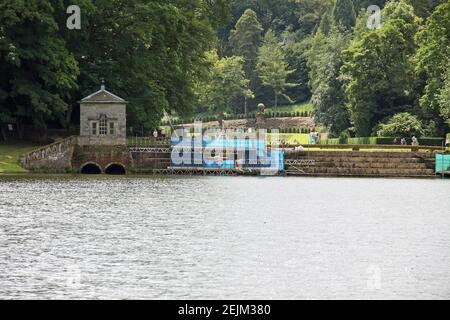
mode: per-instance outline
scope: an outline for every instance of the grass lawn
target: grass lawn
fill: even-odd
[[[0,143],[0,173],[18,173],[26,172],[28,171],[21,167],[18,163],[20,156],[27,152],[32,151],[40,146],[35,145],[19,142],[21,143],[7,143],[9,144]]]
[[[286,134],[282,133],[278,135],[281,143],[291,145],[305,145],[309,143],[309,134]],[[267,141],[271,141],[271,134],[267,134]]]
[[[270,108],[266,108],[266,112],[309,112],[313,111],[313,107],[312,103],[308,102],[304,103],[291,105],[279,106],[276,109],[272,107]]]

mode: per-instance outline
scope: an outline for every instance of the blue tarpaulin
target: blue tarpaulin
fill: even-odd
[[[436,173],[450,173],[450,155],[446,155],[438,154],[436,156]]]

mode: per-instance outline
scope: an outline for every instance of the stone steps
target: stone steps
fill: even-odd
[[[436,156],[432,153],[428,152],[420,153],[420,158],[417,153],[411,152],[371,152],[349,151],[286,151],[285,155],[286,159],[292,159],[315,158],[319,157],[336,158],[384,158],[388,159],[395,158],[417,158],[432,159]]]
[[[292,160],[314,160],[317,162],[322,162],[345,163],[350,163],[348,162],[357,163],[414,163],[423,163],[424,161],[423,159],[410,157],[411,158],[378,158],[356,157],[319,157],[313,156],[315,157],[309,157],[293,159],[286,159],[287,161]]]
[[[290,172],[286,171],[286,176],[301,177],[359,177],[382,178],[435,178],[435,175],[422,175],[404,174],[400,173],[396,174],[388,174],[384,175],[380,174],[370,174],[348,173],[333,174],[325,173],[308,173]]]
[[[430,153],[398,152],[379,152],[335,151],[310,151],[308,152],[287,152],[286,157],[286,174],[298,176],[359,176],[382,177],[432,177],[435,175],[434,166],[434,154]]]
[[[414,175],[434,175],[434,169],[427,169],[393,168],[345,168],[339,167],[335,168],[321,167],[318,168],[314,167],[300,169],[306,173],[315,174],[328,174],[333,175],[338,174],[375,175],[388,175],[386,176],[395,175],[407,175],[405,176]],[[290,173],[294,172],[294,170],[289,170],[288,168],[287,172]]]
[[[321,168],[362,168],[385,169],[429,169],[425,163],[419,163],[421,162],[413,163],[404,163],[382,162],[331,162],[333,161],[325,162],[320,162],[315,161],[314,165],[306,165],[286,164],[286,168],[289,169],[290,167],[297,168],[306,168],[310,167]]]

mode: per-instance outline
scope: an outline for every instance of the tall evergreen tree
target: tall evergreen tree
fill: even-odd
[[[337,0],[332,11],[332,16],[335,23],[347,29],[351,29],[355,25],[356,21],[356,15],[354,6],[352,0]]]
[[[231,32],[229,39],[233,54],[236,56],[240,56],[244,58],[245,64],[245,71],[247,76],[251,81],[251,87],[254,88],[256,84],[257,76],[255,71],[255,67],[257,62],[258,51],[261,41],[262,33],[263,29],[254,10],[247,9],[238,21],[235,27]]]
[[[331,28],[332,22],[330,18],[330,14],[329,13],[325,13],[322,18],[319,27],[320,31],[324,34],[328,34]]]

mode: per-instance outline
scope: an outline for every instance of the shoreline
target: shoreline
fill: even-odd
[[[417,180],[446,180],[450,178],[447,174],[444,178],[438,174],[434,176],[397,177],[391,176],[385,176],[343,175],[332,175],[322,176],[316,175],[294,176],[289,176],[284,174],[271,176],[252,175],[244,174],[227,176],[196,174],[187,175],[173,174],[144,174],[146,173],[137,174],[133,173],[122,175],[92,174],[70,173],[48,173],[26,172],[0,172],[0,177],[44,177],[48,178],[55,177],[92,178],[168,178],[166,177],[175,178],[188,178],[205,177],[203,178],[218,177],[234,178],[249,177],[258,178],[262,179],[267,178],[275,178],[298,179],[302,178],[311,179],[375,179],[373,180],[384,179],[395,180],[399,179],[404,180],[404,179]]]

